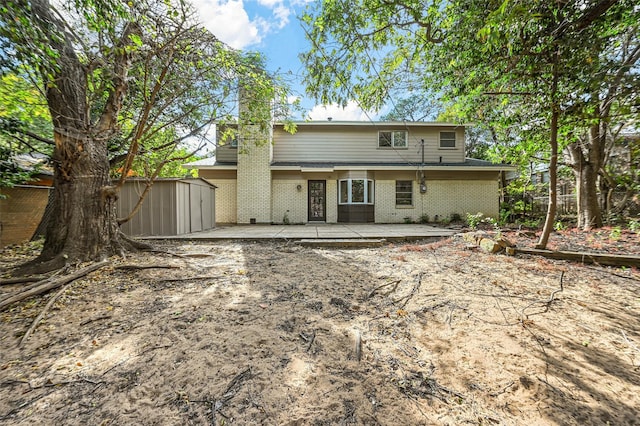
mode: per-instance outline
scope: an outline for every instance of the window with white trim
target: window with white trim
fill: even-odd
[[[440,148],[455,148],[456,146],[456,133],[453,131],[443,131],[441,132],[440,133],[440,139],[439,144]]]
[[[374,200],[374,181],[369,179],[345,179],[339,181],[339,204],[373,204]]]
[[[378,144],[379,148],[408,148],[407,137],[407,131],[379,131],[378,138]]]
[[[413,181],[409,180],[396,180],[396,206],[413,206]]]

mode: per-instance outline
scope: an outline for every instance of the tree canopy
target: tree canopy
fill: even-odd
[[[392,2],[382,0],[360,1],[333,0],[312,5],[302,19],[312,46],[302,57],[307,67],[306,77],[309,93],[326,103],[333,102],[344,103],[353,97],[365,108],[378,109],[393,96],[405,92],[427,96],[438,92],[447,108],[457,110],[459,120],[482,123],[500,135],[509,135],[520,158],[544,155],[555,170],[559,151],[610,120],[610,106],[615,105],[617,114],[637,114],[639,8],[634,0],[595,0],[562,2],[502,0],[489,1],[471,0],[434,1],[428,4],[411,0]],[[598,137],[583,145],[588,156],[580,166],[592,165],[598,173],[602,166]],[[582,174],[584,199],[594,199],[595,184]],[[594,213],[584,217],[583,226],[598,225],[602,220]],[[555,197],[552,181],[550,199]],[[550,211],[548,217],[552,221],[555,212]]]
[[[247,53],[231,49],[200,25],[193,7],[185,1],[173,0],[73,0],[51,3],[47,0],[9,0],[0,7],[0,43],[3,47],[0,63],[4,70],[21,70],[46,101],[51,120],[54,146],[52,154],[55,192],[53,214],[58,220],[49,224],[42,253],[37,262],[43,262],[42,270],[73,260],[95,259],[130,248],[132,243],[119,232],[115,215],[115,200],[119,188],[142,157],[152,177],[160,172],[158,168],[174,159],[184,158],[208,141],[212,123],[229,121],[236,118],[239,82],[250,86],[253,105],[265,105],[265,101],[284,95],[275,79],[264,70],[264,59],[254,53]],[[112,184],[114,166],[118,180]]]

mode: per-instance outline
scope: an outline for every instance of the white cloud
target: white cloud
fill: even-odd
[[[271,12],[271,16],[260,16],[250,17],[243,0],[193,0],[193,3],[199,12],[201,20],[205,27],[221,40],[232,47],[240,49],[259,44],[268,33],[281,29],[288,25],[292,10],[284,4],[283,0],[257,0],[259,5],[266,8]]]
[[[259,43],[262,39],[263,35],[260,30],[264,28],[264,23],[259,19],[251,21],[246,11],[242,0],[193,0],[195,7],[199,10],[200,18],[205,27],[214,34],[222,41],[234,48],[241,49],[251,45]]]
[[[257,3],[268,8],[272,8],[277,5],[282,3],[282,0],[258,0]]]
[[[273,15],[277,18],[278,22],[277,28],[282,30],[289,22],[289,15],[291,14],[291,10],[282,4],[278,4],[273,9]]]
[[[375,115],[370,113],[368,114],[364,111],[353,101],[349,101],[346,107],[342,109],[342,106],[333,104],[331,105],[315,105],[308,114],[311,120],[326,120],[330,117],[335,121],[367,121],[376,119]]]

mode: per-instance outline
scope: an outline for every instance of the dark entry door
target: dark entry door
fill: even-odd
[[[326,180],[308,180],[308,221],[326,221]]]

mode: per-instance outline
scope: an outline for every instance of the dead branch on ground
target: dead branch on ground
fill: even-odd
[[[42,281],[47,279],[47,277],[43,276],[39,275],[41,276],[25,277],[21,277],[4,279],[0,279],[0,286],[18,284],[34,282]]]
[[[187,258],[198,258],[215,257],[215,255],[210,253],[186,253],[181,256],[183,256]]]
[[[397,289],[398,285],[398,284],[403,280],[399,279],[394,281],[382,284],[382,285],[376,287],[368,294],[367,299],[369,299],[372,297],[381,289],[388,286],[394,286],[389,291],[383,294],[384,296],[388,295],[393,292]]]
[[[59,278],[52,281],[48,279],[37,283],[38,285],[32,288],[22,289],[0,300],[0,311],[12,304],[26,299],[30,297],[42,294],[62,286],[97,270],[111,264],[109,260],[105,260],[100,262],[94,263],[71,274]]]
[[[115,269],[130,270],[155,269],[180,269],[181,267],[180,266],[172,265],[142,265],[130,264],[126,264],[124,265],[119,265],[115,267]]]
[[[71,281],[65,285],[53,296],[52,296],[38,316],[36,317],[27,331],[23,336],[19,342],[18,346],[22,346],[32,333],[38,325],[45,315],[53,305],[62,293],[63,294],[72,283]]]
[[[560,282],[560,288],[552,292],[548,300],[544,301],[539,301],[533,302],[528,305],[521,310],[521,314],[520,318],[521,322],[530,317],[525,314],[525,310],[537,304],[542,304],[545,310],[538,312],[533,313],[529,315],[534,315],[548,312],[550,308],[552,303],[556,300],[555,297],[556,294],[563,291],[563,283],[564,271],[561,271]]]
[[[621,334],[625,341],[630,347],[634,349],[640,353],[640,348],[631,342],[624,331],[625,330],[620,329]]]
[[[316,332],[317,331],[313,330],[311,336],[307,336],[307,335],[303,333],[299,333],[300,337],[306,342],[308,343],[306,350],[306,352],[309,352],[315,340],[316,336]]]
[[[398,299],[391,301],[394,305],[400,302],[400,301],[404,300],[404,302],[400,307],[400,309],[404,309],[404,308],[419,289],[421,285],[422,281],[422,273],[420,273],[416,282],[416,283],[409,294]]]
[[[211,410],[211,422],[214,426],[216,423],[216,415],[219,414],[223,417],[228,418],[220,410],[238,393],[244,381],[251,378],[251,367],[247,367],[247,368],[234,377],[227,387],[223,395],[220,399],[206,400],[187,400],[191,403],[203,403],[209,405]]]
[[[82,326],[86,325],[92,322],[108,319],[112,318],[112,315],[110,315],[106,314],[108,315],[103,315],[93,318],[82,321],[80,324]]]
[[[188,277],[178,278],[174,278],[160,279],[155,281],[159,283],[168,282],[175,282],[186,281],[199,280],[218,279],[223,278],[223,276],[217,275],[212,275],[210,276],[200,276]]]

